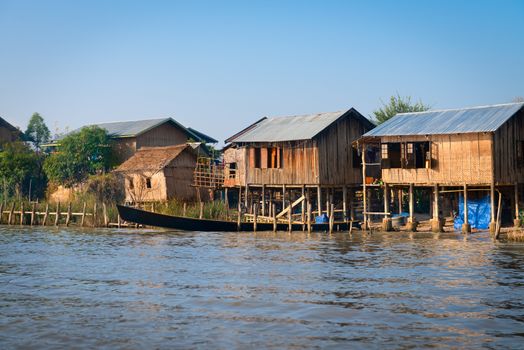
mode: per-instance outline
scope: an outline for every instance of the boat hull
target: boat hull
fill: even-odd
[[[126,221],[142,225],[181,230],[192,231],[215,232],[222,232],[243,231],[250,232],[254,231],[254,223],[241,222],[239,226],[236,222],[228,221],[189,218],[155,213],[127,206],[117,205],[118,212],[121,218]],[[273,223],[257,223],[257,231],[273,231]],[[329,224],[320,224],[311,224],[312,231],[329,231]],[[336,231],[349,229],[349,224],[345,223],[335,223],[333,229]],[[277,230],[282,231],[289,230],[289,225],[286,223],[277,223]],[[296,223],[292,225],[292,230],[296,231],[307,229],[304,225]]]

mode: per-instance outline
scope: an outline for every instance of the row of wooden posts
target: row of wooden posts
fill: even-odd
[[[87,226],[98,227],[122,226],[123,224],[118,216],[116,223],[112,223],[108,215],[107,205],[103,202],[100,206],[97,202],[93,206],[92,211],[88,210],[86,201],[83,204],[81,212],[72,212],[72,203],[68,203],[64,212],[60,201],[53,205],[46,203],[43,211],[38,209],[39,204],[35,202],[30,203],[26,208],[24,202],[20,202],[17,209],[15,201],[9,205],[5,202],[0,202],[0,224],[14,225],[47,226],[52,225],[57,226],[63,224],[67,226],[71,225],[74,221],[78,226],[83,227]],[[102,211],[101,216],[102,221],[101,225],[98,221],[101,207]],[[73,220],[76,216],[80,220]]]

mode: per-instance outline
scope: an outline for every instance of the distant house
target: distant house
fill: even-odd
[[[115,171],[123,176],[125,183],[125,188],[126,202],[141,202],[164,201],[175,199],[192,201],[196,199],[196,194],[195,189],[191,186],[193,178],[193,172],[195,168],[197,157],[196,153],[190,145],[176,145],[178,146],[155,147],[143,147],[136,151],[135,154],[119,166]]]
[[[0,117],[0,145],[7,142],[12,142],[20,139],[23,134],[22,134],[20,130],[9,123],[4,119]]]
[[[262,202],[262,213],[267,213],[266,206],[276,196],[292,199],[294,193],[286,194],[289,190],[303,194],[313,189],[317,195],[317,212],[322,213],[322,205],[326,203],[322,198],[322,190],[326,193],[326,199],[337,194],[344,193],[344,204],[347,187],[359,187],[362,181],[361,158],[351,143],[375,126],[354,108],[344,111],[284,117],[263,118],[226,140],[227,145],[224,150],[224,187],[246,188],[245,204],[252,191],[256,202]]]
[[[97,126],[106,130],[114,141],[114,149],[119,163],[128,159],[139,149],[146,147],[159,147],[181,145],[191,142],[204,144],[203,147],[198,148],[203,155],[207,155],[207,148],[204,143],[216,143],[216,140],[204,134],[193,129],[184,127],[183,125],[171,118],[163,118],[161,119],[153,119],[133,121],[114,122],[94,124],[89,126]],[[81,130],[77,129],[72,132],[77,132]]]
[[[491,223],[495,223],[495,190],[502,192],[504,198],[511,198],[518,217],[519,195],[524,178],[524,102],[497,105],[399,114],[363,135],[358,142],[362,150],[373,146],[378,152],[377,160],[381,166],[381,179],[386,185],[399,187],[424,187],[434,189],[434,220],[438,221],[438,208],[439,188],[445,187],[447,191],[459,191],[466,199],[469,191],[467,186],[476,188],[468,195],[473,196],[482,192],[491,194]],[[465,231],[469,230],[466,224]]]

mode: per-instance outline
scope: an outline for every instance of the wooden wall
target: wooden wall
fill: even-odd
[[[492,133],[476,133],[474,134],[436,135],[424,136],[394,137],[383,137],[382,142],[416,142],[431,141],[433,163],[431,169],[382,169],[382,178],[384,182],[392,184],[407,184],[412,183],[422,185],[431,185],[435,184],[448,185],[479,184],[490,184],[493,176],[492,167]]]
[[[241,186],[245,186],[246,182],[246,172],[247,168],[246,164],[247,147],[242,147],[238,148],[230,147],[224,151],[224,162],[225,166],[224,173],[224,186],[229,187]],[[229,166],[232,162],[237,164],[236,175],[235,177],[230,177]]]
[[[137,135],[136,148],[138,149],[142,147],[147,147],[170,146],[175,145],[184,144],[188,141],[188,136],[181,130],[177,127],[169,123],[165,123],[144,133],[138,136]]]
[[[170,200],[175,198],[184,201],[191,201],[196,200],[196,192],[195,188],[191,186],[193,179],[193,171],[195,170],[197,158],[193,151],[185,150],[168,165],[164,170],[164,174],[166,181],[166,189],[167,199]]]
[[[317,137],[318,151],[319,177],[319,183],[323,185],[339,185],[362,184],[362,170],[360,165],[353,167],[353,152],[352,143],[359,138],[370,129],[357,119],[353,118],[343,118],[328,128]]]
[[[494,143],[495,155],[494,159],[495,171],[495,180],[497,184],[505,184],[524,183],[524,164],[523,159],[518,159],[517,151],[518,143],[524,141],[524,111],[522,109],[494,133]]]

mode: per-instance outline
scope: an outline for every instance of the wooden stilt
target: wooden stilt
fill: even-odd
[[[255,233],[257,230],[258,212],[258,203],[255,203],[254,206],[254,210],[253,208],[254,213],[253,230]]]
[[[55,222],[55,226],[58,226],[61,212],[60,206],[60,202],[58,200],[56,208]]]
[[[343,221],[347,223],[348,219],[347,210],[347,188],[345,185],[342,187],[343,201]]]
[[[308,233],[311,233],[311,204],[308,200],[307,205],[307,227]]]
[[[291,232],[292,232],[292,208],[290,208],[290,209],[287,214],[288,214],[288,231]]]
[[[331,234],[333,232],[334,220],[334,204],[331,203],[330,205],[330,209],[329,214],[330,212],[329,219],[329,233]]]
[[[384,183],[383,191],[384,209],[385,217],[384,215],[382,226],[383,231],[387,232],[392,230],[392,222],[390,217],[387,213],[389,213],[389,188],[387,183]]]
[[[71,201],[70,203],[69,201],[68,206],[66,217],[66,226],[69,226],[71,218]]]
[[[514,226],[516,227],[520,227],[520,220],[519,201],[519,187],[518,183],[515,183],[514,185],[514,189],[515,213]]]
[[[491,234],[495,234],[496,229],[495,214],[495,183],[493,179],[490,185],[490,198],[491,212],[490,210],[491,218],[489,228]]]
[[[35,207],[36,205],[33,201],[32,206],[30,221],[30,226],[33,226],[35,223]]]
[[[23,225],[24,223],[24,214],[25,216],[24,209],[24,205],[22,201],[20,204],[20,225]]]
[[[200,202],[199,205],[200,206],[199,211],[199,219],[202,219],[203,218],[204,206],[204,202]]]
[[[408,231],[416,231],[417,227],[417,223],[415,218],[414,215],[414,185],[411,183],[409,186],[409,214]]]
[[[277,225],[276,210],[275,206],[277,206],[273,203],[271,203],[272,209],[273,232],[276,232],[277,230]]]
[[[282,188],[282,209],[283,211],[285,207],[286,209],[286,196],[287,198],[286,193],[286,185],[283,185]]]
[[[362,186],[363,208],[363,213],[364,211],[363,217],[364,221],[363,225],[363,229],[366,230],[368,229],[368,217],[366,213],[368,212],[367,203],[367,197],[366,176],[366,166],[365,151],[365,147],[366,146],[362,145],[361,153],[362,163]]]
[[[247,212],[248,206],[249,188],[249,185],[246,185],[245,188],[245,193],[244,204],[244,208],[246,208],[246,212]]]
[[[303,200],[301,204],[301,217],[302,227],[302,231],[305,231],[305,218],[306,212],[305,214],[306,208],[306,200]],[[305,196],[305,185],[302,185],[302,188],[301,193],[304,198]]]
[[[317,208],[318,216],[321,216],[322,214],[322,192],[321,187],[319,184],[317,187]]]
[[[103,203],[103,210],[104,222],[104,226],[107,227],[108,227],[109,222],[108,219],[107,211],[107,207],[105,203]]]
[[[403,192],[402,188],[399,188],[397,192],[398,196],[398,214],[401,215],[402,213],[403,194]]]
[[[438,233],[443,231],[443,227],[442,222],[440,215],[439,204],[439,188],[438,184],[434,186],[433,193],[433,211],[432,230],[433,232]]]
[[[83,204],[83,208],[81,220],[81,227],[84,227],[85,221],[86,212],[87,204],[85,201]]]
[[[471,227],[469,223],[468,212],[468,195],[467,184],[464,184],[463,197],[464,195],[464,223],[462,227],[462,232],[465,233],[470,233],[471,231]]]
[[[355,191],[353,188],[349,188],[348,194],[349,198],[349,204],[350,216],[350,220],[353,221],[355,220],[355,212],[354,203]]]
[[[242,189],[240,185],[239,187],[238,195],[237,208],[237,230],[240,231],[241,225],[241,213],[242,193]]]
[[[47,224],[48,217],[49,213],[49,205],[47,202],[46,205],[43,221],[42,219],[42,226],[46,226]]]
[[[262,185],[261,196],[261,215],[264,216],[266,215],[266,199],[265,201],[266,195],[266,189],[265,185]]]

